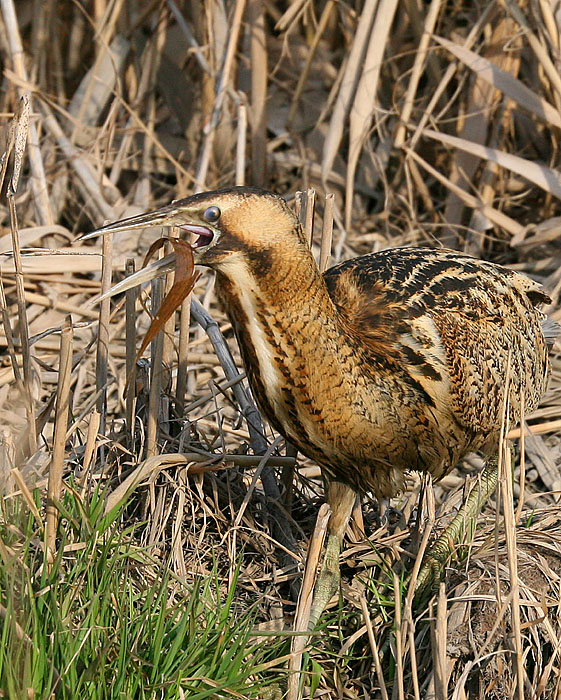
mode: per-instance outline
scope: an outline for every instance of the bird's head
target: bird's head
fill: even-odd
[[[268,191],[245,187],[235,187],[226,189],[202,193],[177,201],[151,212],[112,223],[82,237],[82,239],[128,230],[152,227],[178,227],[182,233],[180,237],[188,239],[193,233],[196,237],[192,245],[194,263],[213,268],[229,276],[235,276],[237,268],[251,266],[253,272],[265,272],[270,269],[275,250],[290,256],[295,249],[306,245],[297,219],[281,197]],[[128,278],[128,288],[174,269],[176,255],[170,255]],[[117,286],[112,293],[124,291],[124,286]]]
[[[252,279],[274,272],[280,257],[290,261],[298,249],[309,252],[298,221],[282,198],[270,192],[254,188],[237,187],[197,194],[151,212],[112,223],[84,236],[80,240],[123,231],[153,227],[178,227],[182,233],[181,238],[188,240],[193,233],[196,239],[189,244],[169,238],[175,252],[127,277],[100,297],[96,301],[118,294],[171,271],[175,271],[174,283],[162,303],[145,337],[138,355],[140,356],[148,343],[163,326],[193,287],[197,277],[194,271],[194,263],[213,268],[226,277],[243,285]],[[155,245],[162,244],[162,238]]]

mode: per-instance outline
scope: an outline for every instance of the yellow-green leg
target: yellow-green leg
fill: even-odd
[[[312,631],[316,626],[322,613],[333,596],[338,590],[340,582],[340,567],[339,560],[342,542],[351,514],[356,497],[356,491],[349,486],[340,482],[333,481],[328,484],[328,501],[332,512],[329,524],[327,543],[322,566],[315,585],[309,620],[308,630]]]
[[[420,594],[439,577],[446,563],[454,553],[457,546],[467,533],[467,539],[472,540],[478,515],[485,504],[496,489],[498,481],[498,456],[492,456],[488,461],[481,475],[480,486],[473,488],[467,500],[443,533],[427,552],[415,585],[416,595]]]

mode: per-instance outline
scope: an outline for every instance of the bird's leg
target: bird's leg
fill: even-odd
[[[473,536],[478,515],[485,504],[496,489],[498,481],[498,454],[488,460],[481,474],[480,485],[473,488],[467,500],[449,525],[438,539],[426,553],[424,562],[421,568],[415,586],[417,596],[439,576],[446,563],[455,551],[455,548],[466,532],[470,541]]]
[[[310,613],[308,630],[313,630],[326,606],[338,589],[340,581],[340,570],[339,559],[342,542],[350,518],[357,494],[353,488],[341,482],[331,480],[328,484],[328,502],[331,508],[332,514],[329,522],[327,543],[322,567],[317,579]]]

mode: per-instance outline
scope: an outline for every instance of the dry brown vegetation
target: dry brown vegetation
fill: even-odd
[[[137,535],[154,559],[166,561],[177,580],[189,581],[218,567],[225,586],[242,556],[236,597],[241,607],[259,601],[259,632],[292,628],[299,579],[289,549],[301,565],[323,494],[316,467],[300,458],[294,474],[292,456],[273,455],[279,444],[268,428],[265,442],[244,420],[255,415],[230,329],[214,298],[212,277],[205,272],[194,291],[201,307],[183,306],[175,321],[135,369],[136,398],[125,390],[139,342],[162,291],[156,284],[142,307],[129,292],[127,299],[91,307],[87,302],[141,258],[158,232],[130,233],[106,242],[103,256],[99,241],[72,245],[74,238],[110,220],[134,215],[196,191],[243,183],[266,187],[294,199],[294,192],[315,189],[314,248],[318,253],[327,192],[334,195],[332,262],[395,245],[447,245],[515,268],[541,281],[553,300],[547,312],[559,321],[560,261],[561,8],[548,0],[449,3],[387,0],[208,0],[204,2],[109,0],[92,2],[0,1],[1,107],[5,139],[1,243],[3,360],[0,372],[0,477],[6,500],[22,494],[33,511],[32,489],[59,501],[61,479],[85,500],[99,484],[114,504],[126,498],[125,521],[144,523]],[[480,461],[466,462],[419,499],[420,481],[412,476],[410,490],[394,504],[401,512],[380,527],[376,504],[364,503],[365,542],[358,514],[344,555],[342,603],[325,616],[326,630],[311,642],[304,662],[303,695],[325,698],[561,698],[561,545],[560,474],[561,365],[556,344],[549,392],[527,422],[531,427],[516,458],[514,495],[504,475],[498,501],[486,510],[472,545],[427,606],[413,607],[403,580],[434,524],[437,531],[462,500],[466,481],[475,483]],[[56,552],[57,508],[44,511],[47,544]],[[310,195],[302,197],[302,216],[311,224]],[[223,337],[234,355],[235,367],[224,355]],[[278,698],[287,683],[279,670]],[[193,317],[215,334],[210,338]]]

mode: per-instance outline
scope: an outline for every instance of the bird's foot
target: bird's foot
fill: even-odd
[[[482,508],[495,490],[498,482],[498,456],[489,459],[481,475],[480,484],[473,488],[467,500],[452,521],[434,544],[428,550],[415,583],[415,594],[418,599],[425,590],[440,578],[447,562],[454,553],[456,549],[466,532],[470,541],[473,537],[477,518]]]
[[[339,559],[341,547],[341,539],[336,534],[329,534],[321,571],[318,576],[314,590],[314,594],[309,617],[308,631],[313,631],[318,623],[319,619],[332,597],[338,590],[340,582],[340,570]]]

